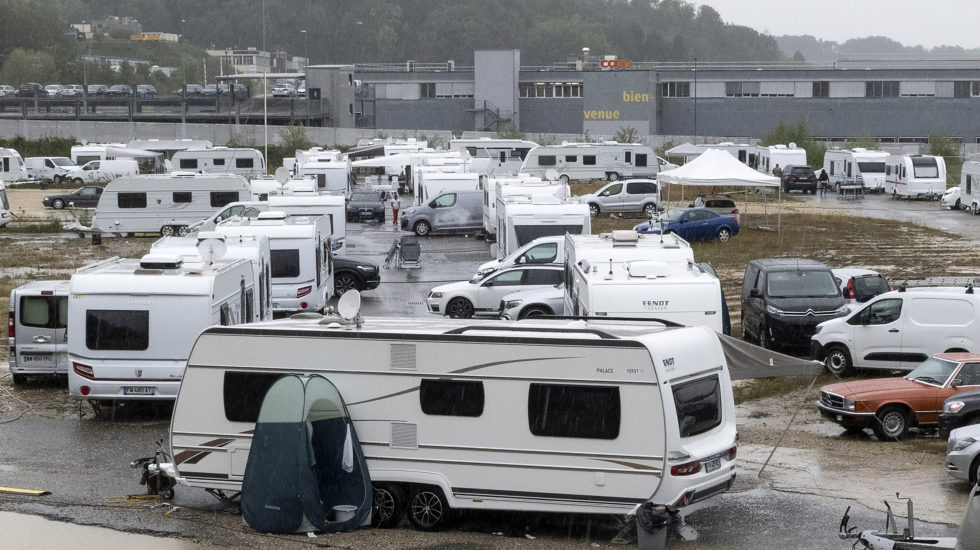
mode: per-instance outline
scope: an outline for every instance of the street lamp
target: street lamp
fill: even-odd
[[[308,51],[308,47],[307,32],[304,28],[300,32],[303,37],[304,45],[304,59],[305,57],[304,69],[309,66],[310,62]]]

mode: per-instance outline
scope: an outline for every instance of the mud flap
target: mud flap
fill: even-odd
[[[637,546],[639,550],[664,550],[666,546],[667,528],[672,514],[666,506],[645,502],[637,508],[636,516]]]

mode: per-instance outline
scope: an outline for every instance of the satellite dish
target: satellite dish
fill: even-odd
[[[227,251],[227,247],[224,241],[216,238],[203,239],[198,243],[197,248],[199,254],[205,263],[212,264],[215,260],[223,257]]]
[[[358,315],[361,303],[361,298],[359,292],[356,290],[349,290],[341,296],[338,302],[337,307],[338,314],[346,321],[350,321],[356,318]]]
[[[282,184],[286,184],[290,178],[290,174],[288,169],[284,167],[279,167],[275,172],[275,179],[278,183]]]
[[[545,178],[550,181],[554,181],[558,180],[559,176],[559,173],[554,169],[548,169],[545,174]]]

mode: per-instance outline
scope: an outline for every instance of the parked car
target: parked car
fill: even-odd
[[[499,318],[506,320],[514,320],[555,315],[560,316],[564,314],[564,283],[560,283],[554,286],[522,290],[506,295],[501,299]]]
[[[124,84],[117,84],[109,87],[105,95],[121,97],[126,96],[133,96],[133,90],[131,86]]]
[[[812,194],[816,193],[818,181],[813,169],[808,166],[800,166],[788,165],[782,169],[782,172],[780,177],[783,190],[786,192],[796,189],[802,190],[804,194],[808,191]]]
[[[137,96],[142,97],[151,98],[156,97],[157,93],[155,86],[151,85],[143,84],[145,85],[137,85],[136,94]]]
[[[426,204],[405,209],[399,213],[399,225],[402,231],[413,231],[420,236],[425,236],[431,233],[464,233],[481,230],[483,226],[483,191],[458,191],[440,194]]]
[[[962,193],[960,186],[948,188],[940,198],[940,206],[954,210],[959,210],[964,208],[961,202]]]
[[[187,84],[180,88],[179,88],[173,92],[176,95],[185,95],[185,88],[186,90],[186,96],[188,97],[201,95],[203,91],[203,87],[199,84]]]
[[[274,86],[272,92],[272,97],[295,97],[297,94],[296,88],[292,84],[288,83],[279,83]]]
[[[714,195],[710,196],[698,196],[688,207],[706,208],[722,215],[731,215],[735,217],[736,221],[741,224],[740,213],[733,199],[725,195]]]
[[[44,91],[48,97],[54,98],[55,97],[60,97],[62,94],[62,86],[57,84],[50,84],[44,87]]]
[[[562,282],[564,275],[564,267],[556,264],[546,265],[520,266],[494,272],[482,278],[442,285],[432,289],[426,299],[426,306],[430,313],[440,314],[455,318],[468,318],[478,315],[498,316],[500,308],[500,302],[503,297],[516,291],[535,288],[552,287]]]
[[[660,197],[659,186],[656,180],[650,179],[628,179],[607,184],[594,193],[581,196],[580,200],[588,204],[592,217],[602,212],[634,212],[643,213],[648,217],[658,212],[660,208]]]
[[[938,422],[941,436],[946,437],[952,430],[967,425],[980,424],[980,390],[966,392],[947,398],[943,404],[942,411],[939,416]]]
[[[17,89],[9,85],[0,85],[0,97],[9,97],[17,95]]]
[[[731,215],[722,215],[705,208],[676,208],[662,214],[659,219],[639,224],[634,227],[637,232],[659,234],[662,230],[666,233],[675,233],[689,242],[715,240],[726,242],[733,236],[739,234],[739,227],[736,217]]]
[[[297,95],[300,97],[306,97],[307,93],[305,84],[301,84],[297,89]]]
[[[109,88],[105,85],[97,84],[92,84],[87,86],[87,92],[89,96],[102,96],[107,94]]]
[[[366,261],[344,256],[335,256],[333,259],[334,263],[335,295],[339,296],[350,290],[364,291],[376,288],[380,285],[380,271],[377,265]]]
[[[346,217],[347,221],[362,221],[372,219],[382,222],[385,220],[385,205],[382,199],[381,194],[376,191],[354,191],[346,201]]]
[[[947,474],[957,479],[968,481],[971,488],[980,483],[980,424],[955,429],[950,435],[947,443],[946,470]]]
[[[841,424],[848,432],[856,432],[870,427],[881,441],[901,439],[907,435],[909,428],[916,426],[932,426],[937,424],[942,402],[948,397],[974,389],[980,389],[980,354],[951,353],[936,355],[926,360],[903,377],[894,377],[844,381],[822,387],[817,405],[822,416]]]
[[[84,95],[85,88],[81,85],[75,84],[63,86],[61,90],[61,95],[64,97],[73,97],[80,96]]]
[[[884,276],[875,271],[861,268],[840,268],[831,270],[844,298],[852,311],[862,304],[883,293],[891,290],[890,286]]]
[[[45,196],[42,200],[43,206],[61,210],[67,206],[72,206],[82,208],[96,208],[103,191],[103,188],[99,186],[84,186],[70,193],[58,194]]]
[[[209,84],[205,85],[201,91],[201,95],[207,97],[215,97],[218,93],[218,88],[216,84]]]
[[[37,97],[46,94],[44,87],[39,83],[31,82],[21,84],[16,94],[20,97]]]
[[[250,97],[250,93],[248,87],[244,84],[239,84],[237,83],[232,86],[233,94],[236,99],[246,99]]]
[[[741,298],[742,332],[743,339],[756,342],[764,348],[804,348],[810,345],[810,340],[820,322],[849,314],[849,310],[829,268],[820,262],[799,258],[773,258],[750,260],[744,275]]]
[[[490,261],[480,265],[474,277],[479,278],[499,269],[515,265],[553,263],[564,263],[564,253],[565,235],[554,235],[537,238],[516,250],[502,259]]]

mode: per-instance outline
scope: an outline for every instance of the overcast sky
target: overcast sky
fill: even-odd
[[[714,8],[725,22],[743,25],[774,36],[808,34],[824,40],[843,42],[849,39],[871,36],[885,36],[908,46],[920,45],[927,48],[943,45],[961,46],[965,48],[980,48],[980,0],[709,0],[687,0],[695,5],[708,5]]]

